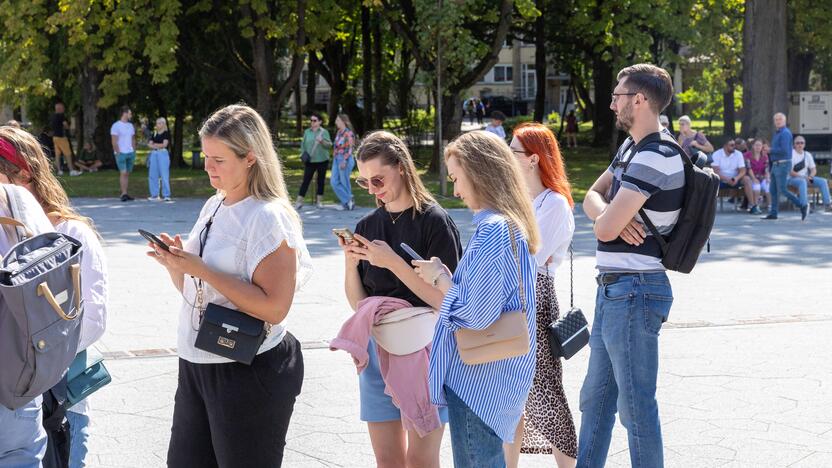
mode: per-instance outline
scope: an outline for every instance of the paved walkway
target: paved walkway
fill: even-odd
[[[727,210],[719,215],[710,248],[692,275],[670,274],[676,300],[662,335],[662,357],[658,391],[668,467],[761,466],[832,467],[832,369],[828,342],[832,332],[832,290],[829,286],[832,269],[832,216],[817,213],[801,224],[798,213],[787,213],[774,223]],[[90,462],[93,467],[164,467],[176,384],[175,338],[179,298],[160,267],[146,257],[136,228],[186,234],[203,203],[198,200],[178,200],[172,204],[85,199],[74,202],[97,223],[103,235],[110,269],[111,295],[108,331],[98,346],[107,354],[114,382],[91,399],[94,406]],[[304,209],[305,233],[316,270],[312,281],[296,297],[288,328],[303,342],[307,376],[289,431],[285,467],[373,467],[372,452],[364,425],[358,419],[358,391],[354,368],[346,354],[329,352],[325,346],[351,312],[342,293],[343,261],[330,229],[354,225],[368,210],[344,211]],[[575,246],[575,301],[591,319],[594,302],[594,244],[588,219],[579,214]],[[573,414],[579,418],[577,399],[589,353],[583,352],[565,364],[565,385]],[[608,466],[629,466],[625,433],[618,427],[614,433]],[[465,209],[451,212],[466,240],[471,234],[470,215]],[[562,306],[568,302],[568,267],[558,271],[557,287]],[[549,456],[522,456],[521,467],[553,466]],[[449,438],[446,433],[442,454],[442,466],[452,466]]]

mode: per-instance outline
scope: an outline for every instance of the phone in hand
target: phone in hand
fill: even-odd
[[[364,245],[355,238],[353,233],[350,229],[346,228],[335,228],[331,230],[335,235],[339,237],[347,244],[354,242],[359,246],[363,246]]]
[[[158,246],[164,250],[169,252],[170,250],[168,245],[158,237],[154,234],[148,231],[142,229],[138,229],[138,232],[147,240]]]
[[[424,259],[407,244],[403,242],[401,244],[400,242],[400,247],[414,260],[423,261]]]

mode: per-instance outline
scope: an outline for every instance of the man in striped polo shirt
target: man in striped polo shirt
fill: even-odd
[[[671,100],[673,89],[669,74],[661,68],[648,64],[638,64],[620,71],[610,107],[616,114],[616,126],[630,135],[618,151],[608,170],[598,178],[589,191],[583,203],[584,212],[594,221],[594,231],[598,241],[596,259],[599,272],[596,305],[590,342],[591,352],[588,372],[581,391],[580,407],[582,415],[579,443],[578,467],[604,467],[617,411],[628,433],[632,467],[663,467],[663,449],[657,402],[655,397],[658,368],[658,337],[661,326],[668,316],[673,299],[670,285],[661,260],[661,247],[645,226],[638,212],[642,209],[663,236],[669,234],[677,222],[684,197],[684,163],[676,146],[660,141],[673,138],[660,126],[659,116]],[[641,141],[651,141],[636,150]]]

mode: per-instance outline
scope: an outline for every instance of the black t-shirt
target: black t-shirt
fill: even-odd
[[[164,142],[164,140],[168,140],[169,143],[170,141],[170,135],[168,131],[160,132],[162,133],[155,132],[151,138],[151,141],[155,143],[160,144]]]
[[[56,113],[52,115],[50,121],[51,127],[53,131],[53,137],[65,137],[65,131],[64,126],[65,118],[65,114],[61,113]]]
[[[439,258],[453,273],[462,254],[462,249],[458,229],[446,211],[438,205],[433,205],[414,217],[412,208],[399,213],[389,213],[382,206],[360,220],[354,231],[370,240],[382,240],[389,244],[393,250],[409,263],[411,259],[399,245],[403,242],[407,244],[426,260],[434,256]],[[370,265],[368,261],[360,261],[358,269],[367,296],[380,296],[393,297],[405,300],[417,307],[428,306],[398,279],[391,271]]]

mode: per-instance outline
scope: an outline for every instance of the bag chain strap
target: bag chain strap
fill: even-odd
[[[569,251],[570,259],[570,309],[574,309],[574,281],[573,258],[573,243],[574,242],[570,241]]]
[[[509,232],[513,255],[517,262],[517,266],[519,291],[521,302],[521,307],[524,313],[527,313],[526,306],[526,301],[524,288],[522,278],[521,265],[515,238],[513,229],[513,225],[511,221],[508,221]]]

